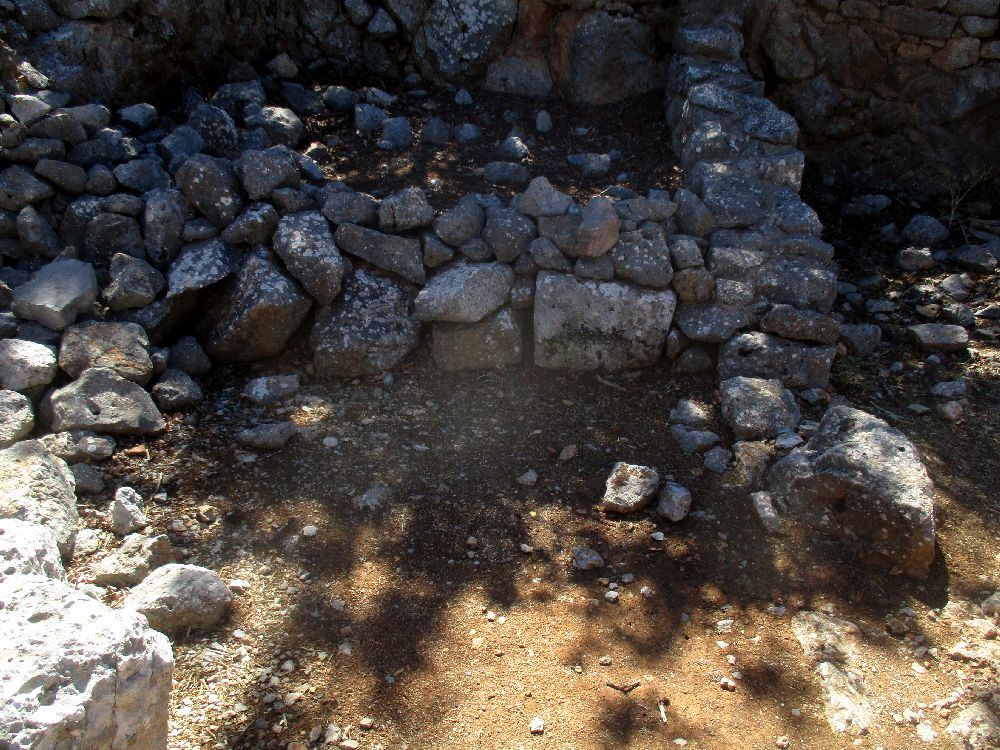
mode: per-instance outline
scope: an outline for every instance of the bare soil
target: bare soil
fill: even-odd
[[[129,482],[147,496],[162,489],[167,499],[148,508],[153,533],[167,533],[182,559],[214,568],[239,591],[231,617],[217,632],[177,638],[170,749],[319,747],[331,723],[364,748],[703,748],[707,749],[920,747],[913,724],[892,719],[907,709],[920,713],[938,735],[958,710],[997,686],[996,664],[952,661],[947,650],[967,633],[973,604],[1000,587],[1000,409],[1000,354],[989,336],[977,336],[970,357],[949,357],[932,369],[901,338],[873,358],[838,363],[836,390],[891,422],[917,442],[937,486],[939,556],[927,582],[891,577],[860,568],[820,535],[806,531],[777,539],[764,534],[744,487],[680,452],[668,433],[667,413],[680,397],[715,404],[714,380],[678,377],[667,364],[628,376],[558,373],[522,366],[492,373],[441,374],[423,349],[386,381],[322,382],[311,378],[304,347],[275,361],[214,371],[206,380],[207,401],[191,416],[171,415],[165,437],[118,452],[108,465],[109,493],[92,500],[85,517],[98,528],[113,486]],[[860,667],[877,712],[873,728],[865,737],[835,734],[827,724],[823,692],[791,629],[791,617],[801,609],[825,609],[859,624],[864,633]],[[508,130],[501,109],[519,106],[522,124],[536,106],[475,95],[495,115],[482,148],[384,154],[357,144],[325,167],[358,188],[383,191],[440,178],[435,203],[487,188],[472,171]],[[675,176],[658,100],[594,117],[596,145],[621,148],[637,189],[670,185]],[[628,516],[608,515],[596,507],[615,461],[651,465],[693,491],[694,513],[677,526],[658,519],[652,509]],[[879,269],[889,286],[910,283],[890,263],[891,250],[876,243],[878,224],[846,226],[824,212],[848,280]],[[906,412],[943,373],[969,380],[968,417],[954,425]],[[275,410],[253,407],[239,393],[253,375],[306,372],[302,391]],[[235,447],[235,433],[250,424],[277,419],[294,420],[302,433],[280,452],[259,455]],[[596,187],[565,169],[565,153],[591,146],[563,135],[531,170],[580,195]],[[392,487],[392,497],[376,512],[358,511],[351,501],[378,480]],[[571,569],[571,549],[578,544],[599,550],[609,567],[585,573]],[[889,634],[885,617],[912,607],[914,624],[905,637]],[[103,550],[78,559],[70,576],[86,581],[91,563],[116,542],[102,531]],[[549,104],[560,133],[581,113]],[[953,708],[929,707],[959,689],[965,690]],[[890,363],[907,362],[905,377],[889,376]],[[534,487],[516,481],[530,469],[540,476]],[[544,735],[528,733],[535,716],[545,721]],[[616,604],[604,598],[614,583],[621,595]],[[723,677],[734,677],[735,691],[720,688]],[[571,444],[577,455],[559,458]]]

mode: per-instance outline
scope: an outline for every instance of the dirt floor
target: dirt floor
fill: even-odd
[[[704,470],[700,457],[683,455],[669,435],[667,413],[680,397],[715,405],[714,380],[677,377],[668,364],[629,376],[553,373],[526,365],[486,374],[441,374],[423,349],[392,377],[350,382],[314,381],[303,351],[252,367],[218,369],[204,383],[209,398],[193,415],[171,415],[165,437],[117,453],[108,466],[109,489],[126,482],[161,500],[148,506],[152,533],[166,533],[183,558],[217,570],[238,591],[232,616],[219,631],[177,639],[170,749],[320,747],[325,743],[386,749],[655,748],[909,748],[922,746],[913,716],[939,736],[957,710],[997,685],[996,665],[949,659],[948,650],[967,633],[975,604],[1000,587],[1000,353],[992,340],[979,336],[969,357],[947,357],[939,368],[928,368],[902,338],[873,358],[840,362],[835,376],[836,391],[899,427],[919,445],[938,490],[938,559],[924,583],[861,569],[815,533],[769,538],[756,518],[744,485]],[[860,737],[830,730],[822,689],[792,630],[791,618],[803,608],[833,612],[861,626],[860,668],[876,713],[870,733]],[[356,187],[387,190],[436,176],[449,177],[438,198],[486,189],[470,170],[489,159],[451,147],[431,156],[420,147],[411,172],[400,165],[412,156],[374,152],[326,165]],[[646,464],[689,488],[695,498],[692,516],[676,526],[657,518],[652,509],[630,516],[608,515],[596,507],[615,461]],[[597,145],[621,148],[639,189],[668,185],[675,175],[664,132],[625,128],[630,117],[660,118],[659,102],[641,102],[598,127]],[[907,284],[877,241],[877,224],[842,226],[831,210],[828,220],[848,280],[880,269],[889,287]],[[943,372],[968,379],[970,394],[965,420],[952,424],[906,411]],[[244,383],[258,374],[303,373],[303,389],[275,410],[256,407],[239,396]],[[234,447],[238,429],[279,418],[295,421],[301,433],[279,453],[257,453]],[[559,143],[559,157],[538,169],[565,191],[596,188],[554,168],[573,144]],[[571,549],[578,544],[599,550],[609,567],[585,573],[571,569]],[[351,501],[378,480],[392,492],[377,512],[358,511]],[[487,144],[496,144],[508,129],[496,98]],[[885,618],[911,607],[909,633],[892,635]],[[83,581],[100,553],[79,556],[70,576]],[[101,525],[106,494],[91,501],[90,524]],[[558,132],[576,114],[551,107]],[[517,482],[530,469],[539,475],[533,487]],[[888,375],[893,361],[906,363],[905,376]],[[543,735],[528,731],[535,716],[545,721]],[[931,707],[961,689],[954,706]]]

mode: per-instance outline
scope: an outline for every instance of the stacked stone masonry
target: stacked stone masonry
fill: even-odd
[[[823,0],[753,3],[747,22],[752,42],[747,52],[754,70],[774,82],[774,95],[800,122],[812,156],[820,158],[826,172],[867,182],[883,189],[893,184],[921,193],[946,192],[988,170],[1000,155],[996,124],[1000,109],[1000,4],[995,0]]]

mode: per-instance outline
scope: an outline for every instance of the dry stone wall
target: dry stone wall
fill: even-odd
[[[756,2],[748,15],[751,43],[748,53],[755,71],[773,84],[775,98],[799,119],[811,157],[820,158],[827,172],[864,178],[868,184],[884,189],[894,184],[921,192],[944,192],[990,168],[1000,155],[995,125],[1000,114],[1000,4],[995,0],[793,0],[786,2]]]
[[[679,23],[667,97],[668,123],[673,131],[674,147],[684,165],[687,187],[677,193],[679,227],[703,246],[714,289],[708,298],[681,309],[676,318],[681,333],[691,341],[722,345],[717,366],[722,380],[736,376],[777,377],[791,388],[826,388],[839,334],[839,324],[829,315],[836,296],[836,276],[832,247],[821,239],[822,226],[816,213],[798,197],[805,159],[798,147],[799,129],[795,119],[764,96],[764,84],[750,75],[741,55],[744,43],[738,14],[726,12],[722,4],[691,2]]]

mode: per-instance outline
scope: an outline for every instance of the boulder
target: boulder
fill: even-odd
[[[616,276],[627,281],[632,281],[643,286],[655,288],[669,288],[674,275],[671,260],[670,250],[662,230],[656,224],[647,224],[642,229],[621,234],[616,245],[611,249],[611,256],[614,263]]]
[[[144,386],[153,374],[154,366],[149,354],[150,342],[144,329],[136,323],[107,323],[88,321],[69,328],[62,339],[58,359],[59,367],[73,378],[79,377],[85,370],[97,367],[112,370],[122,377]]]
[[[432,334],[432,347],[435,364],[444,371],[499,369],[521,362],[523,353],[523,332],[519,321],[507,306],[474,323],[463,324],[440,322],[434,324]]]
[[[367,261],[382,269],[398,275],[402,278],[416,284],[423,284],[426,277],[423,263],[420,240],[389,235],[352,224],[341,224],[335,234],[336,243],[343,251]]]
[[[935,555],[934,487],[914,445],[900,432],[876,417],[845,406],[836,406],[827,411],[816,433],[808,442],[775,464],[767,478],[771,495],[786,503],[791,514],[837,538],[839,542],[866,563],[915,577],[926,577]]]
[[[232,599],[232,593],[215,572],[198,566],[178,564],[167,564],[151,572],[123,601],[123,610],[137,612],[145,616],[151,627],[169,634],[180,634],[190,630],[209,630],[215,627],[229,611]]]
[[[224,362],[246,362],[273,356],[281,352],[307,315],[312,303],[295,281],[287,276],[276,263],[272,254],[262,247],[248,255],[238,273],[234,284],[223,294],[213,315],[207,317],[205,345],[210,356]]]
[[[420,324],[409,312],[414,294],[395,280],[359,269],[346,277],[342,294],[332,307],[322,309],[317,315],[312,338],[317,373],[324,376],[355,377],[366,375],[379,375],[390,370],[415,348],[419,342]]]
[[[620,513],[630,513],[641,509],[649,504],[659,487],[660,479],[658,472],[654,468],[617,462],[606,482],[606,487],[601,506],[604,510]]]
[[[514,209],[492,208],[487,213],[487,220],[482,233],[483,239],[499,260],[510,264],[520,255],[529,251],[531,243],[536,237],[537,233],[534,222],[528,217]]]
[[[53,196],[55,192],[51,185],[35,176],[31,171],[21,166],[12,166],[0,173],[0,209],[18,212],[27,206],[37,203]]]
[[[461,323],[471,323],[479,321],[496,310],[508,301],[514,278],[513,270],[504,263],[485,263],[479,264],[459,263],[433,277],[417,296],[414,306],[414,314],[419,320]]]
[[[517,17],[518,3],[514,0],[476,0],[465,3],[458,9],[446,0],[432,0],[414,37],[414,54],[424,74],[433,79],[443,79],[452,82],[483,75],[488,64],[503,50],[509,40]]]
[[[739,376],[724,381],[720,384],[722,415],[738,440],[753,440],[776,437],[782,433],[796,430],[800,421],[800,413],[794,397],[778,380],[767,380]]]
[[[345,263],[336,245],[326,218],[317,211],[289,215],[282,218],[275,233],[273,245],[274,251],[283,261],[288,270],[320,305],[329,306],[340,291],[345,269]]]
[[[170,644],[163,635],[152,630],[141,615],[113,609],[62,582],[45,577],[14,575],[0,581],[0,628],[6,634],[0,647],[0,726],[4,727],[5,742],[16,748],[68,747],[142,750],[166,747],[173,660]]]
[[[444,242],[453,247],[460,247],[471,239],[480,236],[484,226],[485,218],[483,209],[475,199],[467,197],[459,202],[455,207],[443,213],[434,220],[433,225],[435,234]]]
[[[568,45],[568,56],[561,70],[557,70],[557,77],[566,89],[570,99],[580,104],[599,105],[617,102],[664,86],[666,79],[666,65],[655,54],[655,36],[651,28],[637,18],[597,11],[585,15],[572,31],[570,39],[563,43]]]
[[[662,354],[676,306],[676,296],[669,290],[646,290],[619,282],[583,281],[569,275],[543,271],[537,278],[534,309],[535,363],[541,367],[608,371],[647,366],[656,362]]]
[[[273,190],[284,187],[296,188],[300,185],[299,173],[292,152],[283,148],[272,148],[263,151],[255,150],[244,151],[236,163],[236,172],[249,198],[254,201],[266,200]]]
[[[909,337],[923,352],[942,353],[963,351],[968,347],[969,334],[962,326],[934,323],[928,323],[910,326],[907,330]]]
[[[12,518],[40,525],[50,531],[55,538],[61,555],[67,559],[72,556],[77,529],[78,513],[76,504],[75,481],[72,472],[64,461],[51,455],[37,441],[24,441],[0,452],[0,518]]]
[[[144,196],[145,206],[143,215],[144,243],[146,253],[150,260],[161,269],[165,269],[176,258],[184,243],[183,235],[185,223],[188,217],[188,209],[181,191],[176,189],[164,189],[150,192]]]
[[[270,244],[279,222],[279,215],[275,208],[267,203],[254,203],[247,206],[235,220],[222,232],[221,237],[224,242],[233,245],[246,245],[253,246]]]
[[[42,267],[30,281],[14,288],[11,310],[22,319],[34,321],[54,330],[61,330],[72,324],[78,315],[89,311],[96,300],[98,292],[96,274],[91,264],[76,260],[69,259],[55,261]]]
[[[0,581],[9,576],[16,575],[29,575],[42,576],[61,581],[65,579],[65,572],[55,536],[49,529],[37,523],[24,521],[13,518],[0,519]]]
[[[113,370],[102,368],[92,368],[83,372],[79,379],[52,393],[50,400],[53,431],[73,430],[80,429],[112,434],[135,435],[147,435],[162,432],[166,427],[164,420],[147,392],[140,386],[122,377]]]
[[[327,198],[322,203],[322,213],[333,225],[354,224],[362,226],[373,226],[378,220],[378,204],[375,199],[368,195],[349,190],[340,190],[329,194]]]

